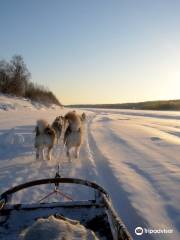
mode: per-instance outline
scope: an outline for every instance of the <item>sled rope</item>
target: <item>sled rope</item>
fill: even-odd
[[[38,203],[39,203],[51,196],[55,194],[58,195],[58,194],[60,195],[66,199],[73,201],[73,198],[69,195],[67,193],[63,193],[63,192],[59,190],[59,183],[55,183],[55,185],[54,190],[39,200]],[[58,162],[57,167],[57,172],[56,170],[55,178],[61,178],[60,171],[60,166],[62,163],[61,158],[63,154],[66,144],[66,140],[63,145],[62,151],[60,153]]]
[[[56,177],[61,177],[60,172],[60,167],[62,164],[61,158],[63,154],[66,144],[66,142],[64,142],[62,150],[59,156],[59,158],[57,166],[57,170],[55,176]]]
[[[55,186],[54,190],[38,201],[38,203],[39,203],[51,196],[55,194],[58,195],[58,194],[67,199],[73,201],[73,198],[69,195],[65,193],[64,193],[58,189],[58,186]]]
[[[53,191],[48,194],[44,197],[39,200],[38,203],[39,203],[51,196],[55,194],[58,195],[58,194],[65,198],[66,199],[73,201],[73,199],[70,195],[59,190],[59,183],[55,183],[55,186]],[[60,159],[59,162],[57,166],[57,171],[55,175],[55,178],[61,178],[60,171]],[[59,160],[61,157],[61,156],[63,153],[65,146],[66,143],[64,143],[62,151],[60,155],[60,156]]]

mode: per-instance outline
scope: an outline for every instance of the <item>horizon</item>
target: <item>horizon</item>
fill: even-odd
[[[179,68],[180,56],[180,34],[178,30],[180,26],[180,2],[164,0],[152,1],[112,1],[105,0],[95,1],[71,0],[65,1],[53,1],[45,0],[24,2],[23,0],[1,1],[1,12],[0,16],[1,30],[0,59],[8,60],[15,54],[21,54],[32,76],[32,81],[46,86],[53,91],[63,105],[73,105],[84,104],[105,104],[132,103],[158,100],[159,101],[170,99],[180,99],[180,72]]]
[[[139,103],[154,102],[169,101],[180,101],[180,97],[179,99],[173,99],[157,100],[144,101],[130,102],[120,102],[116,103],[118,102],[114,103],[99,103],[101,104],[97,103],[92,104],[90,103],[84,103],[70,104],[66,104],[63,106],[73,106],[74,104],[74,106],[78,105],[76,106],[81,105],[116,105],[121,104],[119,105],[124,104],[135,104]]]

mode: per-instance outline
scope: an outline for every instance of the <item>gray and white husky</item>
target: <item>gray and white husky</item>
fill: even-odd
[[[82,115],[77,114],[75,111],[71,111],[66,114],[64,118],[68,125],[65,131],[64,136],[64,143],[66,147],[66,152],[69,159],[70,160],[71,160],[70,151],[71,148],[75,148],[75,158],[79,158],[79,154],[80,148],[83,142],[84,128],[84,122],[86,118],[86,116],[84,112]]]
[[[36,155],[36,159],[38,159],[40,158],[44,160],[45,159],[44,154],[44,152],[47,148],[47,159],[50,160],[51,160],[51,152],[54,145],[56,141],[56,134],[54,129],[48,124],[46,120],[40,119],[42,120],[38,120],[37,123],[35,130],[36,135],[35,136],[35,141]]]
[[[62,131],[64,124],[64,117],[62,116],[58,116],[58,118],[57,116],[52,124],[52,128],[55,130],[57,139],[57,144],[61,136]]]

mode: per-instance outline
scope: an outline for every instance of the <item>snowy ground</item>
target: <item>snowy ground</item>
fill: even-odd
[[[8,107],[6,110],[0,110],[0,193],[10,187],[27,181],[41,178],[54,176],[59,158],[61,162],[61,175],[88,179],[95,181],[104,187],[109,193],[112,199],[114,206],[135,239],[169,239],[176,240],[180,239],[180,207],[180,190],[179,192],[180,181],[180,113],[176,112],[165,112],[118,110],[91,109],[87,111],[88,115],[85,141],[81,150],[79,160],[73,159],[71,164],[68,163],[61,144],[56,146],[53,151],[53,159],[51,162],[35,161],[35,152],[33,147],[34,135],[33,131],[37,118],[44,118],[51,122],[57,115],[64,114],[68,109],[53,108],[49,109],[38,106],[32,105],[28,103],[28,107],[23,107],[26,101],[21,101],[16,105],[15,98],[11,103],[11,105],[15,104],[15,108]],[[173,234],[156,234],[137,236],[134,233],[134,229],[138,226],[150,229],[173,229]],[[22,193],[16,197],[16,201],[26,201],[25,198],[29,201],[34,201],[38,199],[42,196],[42,188],[41,191],[28,194]],[[3,103],[6,107],[6,98]]]

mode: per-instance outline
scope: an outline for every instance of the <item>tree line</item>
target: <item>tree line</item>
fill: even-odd
[[[10,61],[9,62],[5,60],[0,60],[0,92],[4,94],[9,94],[14,96],[23,97],[30,99],[30,100],[40,102],[44,104],[53,104],[62,105],[59,101],[53,93],[53,92],[41,85],[34,83],[30,81],[31,77],[31,74],[28,69],[21,55],[14,55]]]
[[[106,104],[84,104],[68,105],[68,107],[83,108],[98,108],[115,109],[125,109],[144,110],[165,110],[163,111],[169,110],[176,111],[180,111],[180,100],[163,100],[161,101],[151,101],[134,103],[130,103]]]

